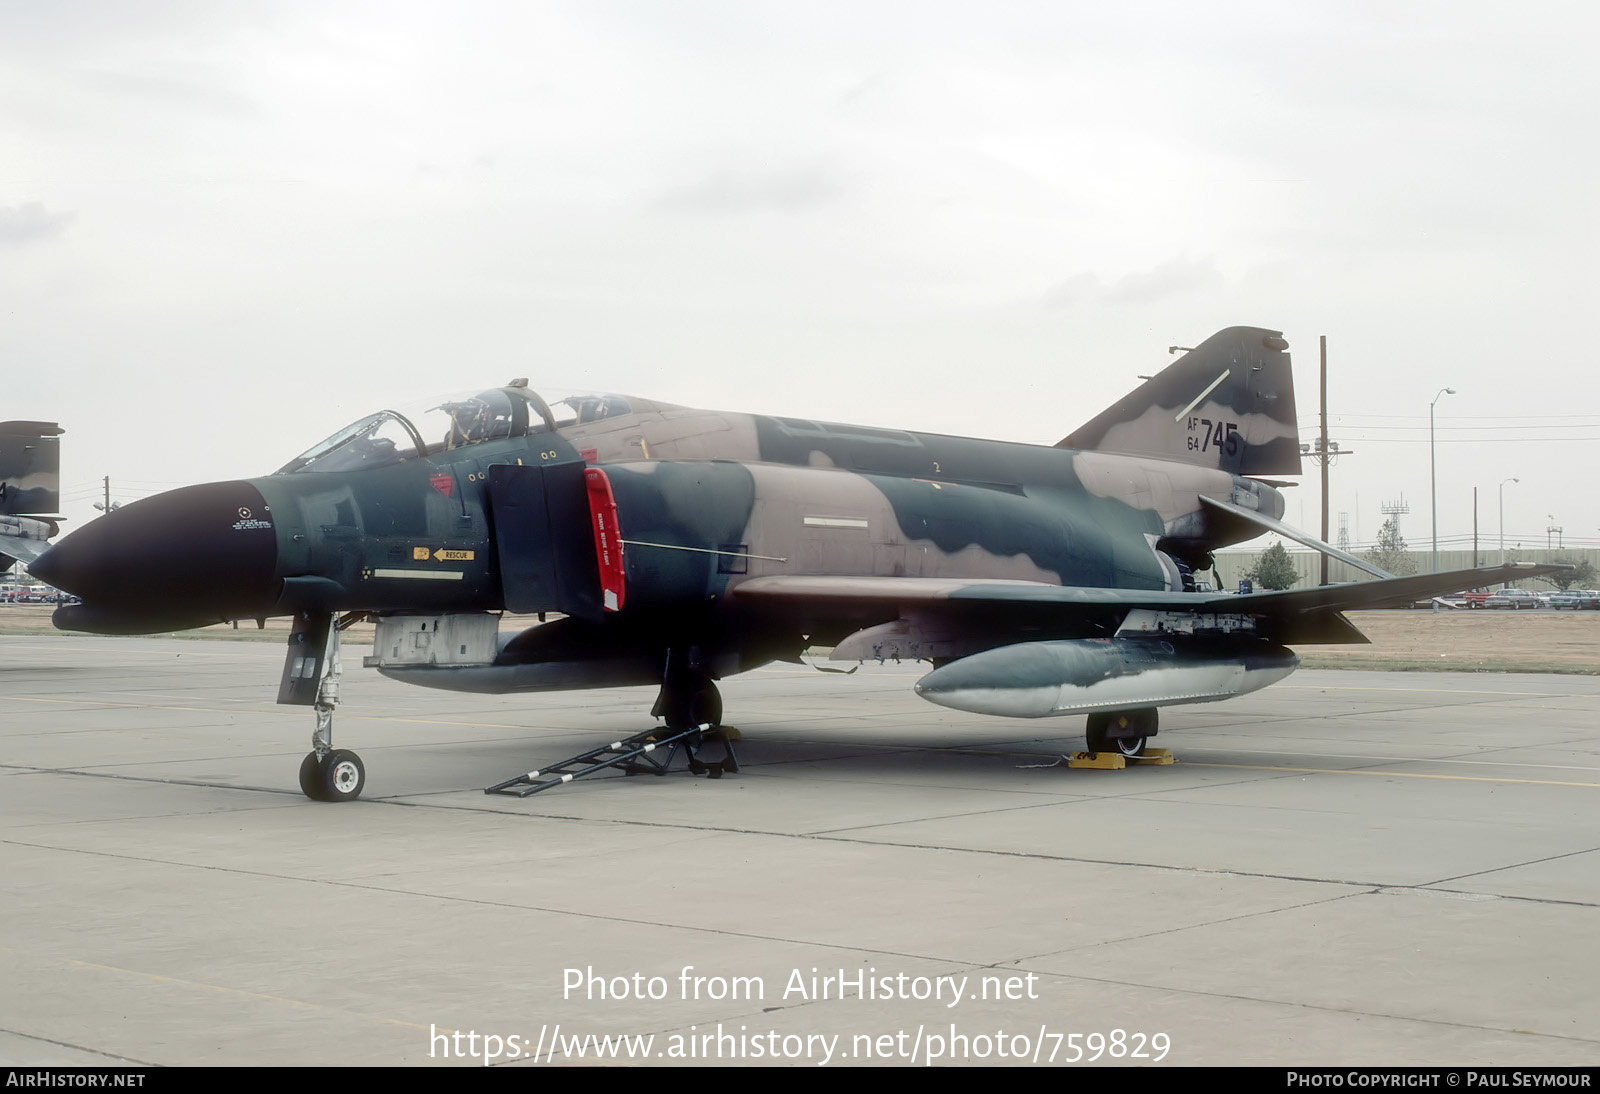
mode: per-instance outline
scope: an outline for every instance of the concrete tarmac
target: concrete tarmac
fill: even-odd
[[[334,744],[360,752],[369,776],[363,800],[336,806],[306,801],[295,779],[314,722],[308,709],[275,706],[280,647],[216,640],[0,637],[0,983],[0,1064],[357,1065],[566,1062],[940,1063],[1173,1064],[1597,1065],[1600,1055],[1600,680],[1588,677],[1308,671],[1242,700],[1164,710],[1159,739],[1181,762],[1109,773],[1046,766],[1082,745],[1080,718],[1024,723],[947,711],[912,695],[919,666],[867,666],[849,677],[778,665],[723,682],[728,721],[742,729],[737,776],[599,777],[526,799],[484,796],[484,786],[649,726],[650,688],[500,698],[411,689],[358,667],[361,648],[350,649]]]

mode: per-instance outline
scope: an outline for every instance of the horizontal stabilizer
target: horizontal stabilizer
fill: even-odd
[[[1388,578],[1394,576],[1369,562],[1339,549],[1264,514],[1202,495],[1199,500],[1207,507],[1231,514],[1269,531],[1302,544],[1378,578]]]
[[[49,523],[30,518],[0,515],[0,557],[19,559],[25,564],[32,562],[49,546],[48,539],[55,529]],[[3,564],[9,566],[9,560]]]
[[[1234,598],[1235,604],[1249,603],[1251,612],[1289,610],[1303,612],[1330,610],[1340,611],[1400,606],[1469,589],[1527,579],[1566,570],[1571,566],[1554,564],[1508,563],[1500,565],[1310,588],[1263,592]]]

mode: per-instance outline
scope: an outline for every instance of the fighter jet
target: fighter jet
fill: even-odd
[[[26,563],[38,557],[59,528],[59,437],[64,431],[55,423],[28,421],[0,422],[0,571],[7,570],[17,558]]]
[[[387,409],[358,420],[265,477],[187,487],[125,505],[66,538],[33,563],[32,572],[83,599],[55,613],[61,629],[133,635],[285,614],[295,618],[277,701],[315,706],[318,720],[299,780],[310,798],[354,800],[366,779],[360,757],[332,745],[340,631],[358,618],[376,621],[373,665],[395,680],[464,692],[502,693],[659,684],[654,714],[680,737],[722,724],[717,680],[826,646],[835,660],[922,659],[932,668],[915,686],[922,698],[965,711],[1016,717],[1086,715],[1089,748],[1139,755],[1158,728],[1159,707],[1232,698],[1284,678],[1299,664],[1293,645],[1366,641],[1341,611],[1399,603],[1532,574],[1538,568],[1492,567],[1398,579],[1282,525],[1284,480],[1301,472],[1290,358],[1280,332],[1239,326],[1216,334],[1053,447],[780,417],[704,411],[618,394],[543,398],[523,381],[432,404],[415,415]],[[1196,590],[1193,573],[1211,568],[1213,550],[1272,530],[1374,572],[1374,582],[1238,596]],[[502,639],[500,612],[539,614],[540,623]]]

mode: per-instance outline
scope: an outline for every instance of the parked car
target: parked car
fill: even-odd
[[[1507,588],[1488,597],[1484,604],[1486,608],[1519,610],[1524,609],[1536,609],[1542,606],[1539,598],[1530,590]]]
[[[1593,590],[1580,590],[1572,589],[1549,594],[1549,606],[1554,609],[1586,610],[1600,610],[1600,594]]]

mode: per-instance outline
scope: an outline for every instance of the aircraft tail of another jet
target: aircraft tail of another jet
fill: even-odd
[[[63,431],[56,423],[29,421],[0,422],[0,570],[10,566],[12,556],[30,561],[43,551],[48,537],[56,531],[55,519],[59,509],[59,437]]]
[[[29,421],[0,422],[0,514],[14,516],[51,516],[59,511],[59,437],[63,431],[56,423]]]
[[[1301,462],[1289,348],[1280,332],[1254,327],[1231,327],[1213,335],[1131,393],[1059,442],[1057,447],[1108,452],[1191,463],[1248,476],[1301,474]]]

